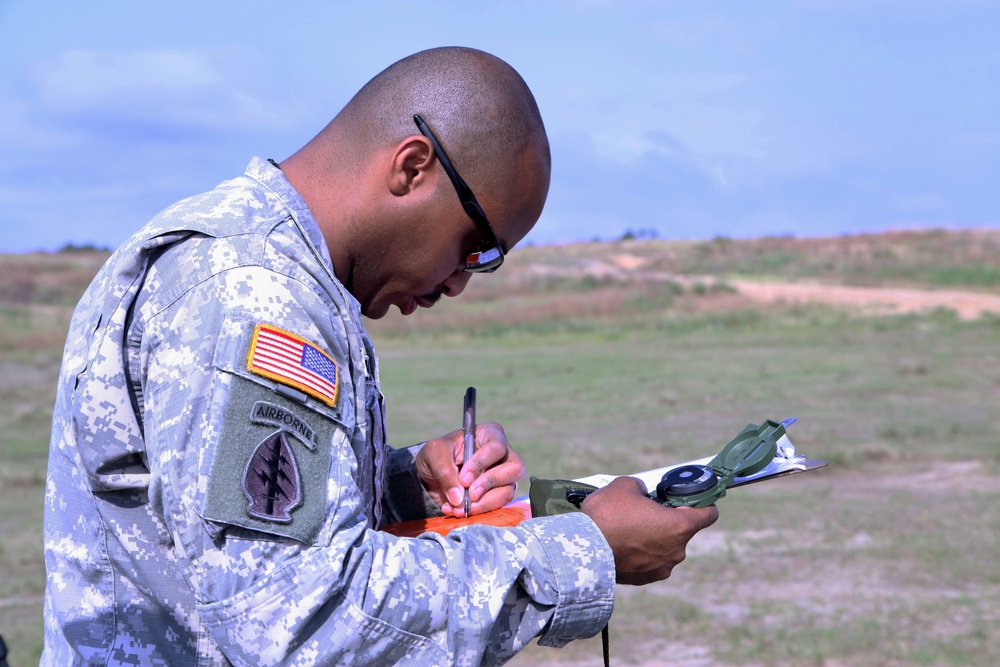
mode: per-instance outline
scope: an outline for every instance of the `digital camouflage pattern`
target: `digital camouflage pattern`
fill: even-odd
[[[255,158],[244,175],[166,209],[113,255],[76,308],[64,354],[53,424],[45,507],[45,665],[190,665],[499,664],[535,637],[552,647],[596,634],[611,616],[615,569],[609,547],[591,520],[578,513],[528,521],[516,528],[467,527],[444,537],[398,538],[377,530],[379,522],[417,518],[432,506],[413,470],[414,450],[386,448],[376,355],[364,329],[358,304],[336,279],[324,240],[307,207],[276,167]],[[261,372],[262,356],[250,351],[260,326],[302,339],[267,376]]]

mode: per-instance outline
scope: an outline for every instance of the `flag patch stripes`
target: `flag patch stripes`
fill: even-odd
[[[300,390],[332,407],[336,403],[339,384],[339,370],[333,358],[317,346],[297,335],[271,325],[257,324],[247,358],[247,367],[249,371]]]

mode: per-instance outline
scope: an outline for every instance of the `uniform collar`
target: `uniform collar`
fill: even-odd
[[[260,183],[277,196],[290,211],[293,218],[314,250],[332,267],[332,262],[326,242],[314,217],[304,200],[291,184],[277,165],[271,161],[258,157],[253,157],[244,174]]]
[[[246,176],[256,181],[274,194],[290,212],[292,219],[313,251],[317,255],[346,300],[358,314],[360,319],[360,305],[353,296],[347,291],[336,277],[328,246],[318,224],[303,198],[287,179],[275,162],[263,158],[253,157],[245,172]]]

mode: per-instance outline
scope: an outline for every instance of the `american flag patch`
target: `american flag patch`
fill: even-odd
[[[338,369],[336,363],[326,352],[299,336],[268,324],[258,324],[255,329],[247,359],[248,371],[298,389],[322,401],[331,407],[335,405],[338,393]]]

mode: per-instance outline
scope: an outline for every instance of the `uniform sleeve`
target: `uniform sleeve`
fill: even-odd
[[[496,664],[505,661],[534,638],[552,647],[596,634],[609,620],[614,596],[613,556],[598,528],[582,513],[531,520],[516,528],[467,527],[443,537],[400,538],[369,529],[357,477],[360,463],[351,438],[360,416],[358,394],[365,389],[351,354],[347,323],[310,283],[258,267],[237,267],[202,282],[147,319],[143,347],[146,444],[151,474],[150,503],[159,508],[177,549],[183,577],[195,594],[198,621],[234,665],[414,664]],[[334,389],[287,383],[278,369],[277,379],[247,369],[264,326],[287,333],[314,347],[335,366]],[[320,357],[318,374],[330,381],[330,369]],[[305,360],[309,349],[297,349]]]
[[[441,510],[426,491],[416,471],[415,462],[417,455],[425,443],[421,443],[407,448],[390,449],[387,458],[386,482],[383,503],[382,525],[437,516],[442,516]]]

